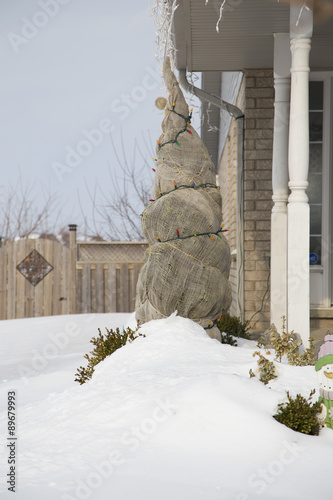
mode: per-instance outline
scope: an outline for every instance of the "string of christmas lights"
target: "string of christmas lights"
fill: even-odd
[[[219,317],[215,320],[212,321],[210,320],[207,327],[202,327],[206,330],[212,329],[216,324],[217,326],[218,321],[223,317],[221,316]]]
[[[157,242],[166,243],[170,241],[174,241],[180,239],[188,239],[194,237],[204,236],[208,236],[211,238],[209,239],[214,239],[213,236],[214,235],[218,236],[221,240],[221,237],[219,233],[227,232],[228,230],[227,229],[223,229],[223,225],[220,230],[216,232],[212,232],[198,233],[191,235],[184,236],[180,236],[179,230],[177,228],[176,233],[177,234],[176,238],[171,238],[167,240],[162,240],[157,236],[155,236]]]
[[[180,146],[180,143],[178,142],[178,138],[182,133],[187,132],[192,135],[192,131],[188,129],[188,125],[189,127],[191,122],[192,117],[193,109],[191,109],[190,115],[187,117],[175,111],[175,102],[173,102],[172,107],[173,108],[168,110],[168,111],[173,113],[184,119],[185,123],[185,127],[176,134],[175,139],[172,139],[162,144],[157,140],[157,145],[158,143],[159,150],[164,146],[168,144],[175,144],[179,146]]]
[[[218,192],[220,190],[219,186],[216,185],[211,183],[208,183],[197,185],[196,186],[194,182],[192,185],[177,185],[176,181],[174,181],[174,189],[170,190],[171,191],[163,192],[159,191],[158,194],[160,195],[157,199],[157,200],[150,199],[149,202],[151,202],[145,206],[148,206],[153,202],[158,200],[163,196],[167,195],[177,190],[186,189],[193,189],[212,188],[217,189]]]

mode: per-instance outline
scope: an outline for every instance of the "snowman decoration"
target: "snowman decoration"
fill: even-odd
[[[324,342],[321,346],[318,355],[318,360],[315,366],[315,370],[317,371],[320,389],[320,393],[319,402],[321,402],[322,410],[318,417],[319,421],[322,425],[333,429],[333,334],[327,334],[325,337]]]

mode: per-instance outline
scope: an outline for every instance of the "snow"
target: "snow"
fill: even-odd
[[[277,363],[278,378],[266,386],[256,378],[249,378],[249,370],[258,371],[253,352],[258,349],[253,341],[242,341],[235,347],[210,339],[200,326],[175,314],[166,319],[148,322],[140,329],[145,335],[120,349],[97,366],[91,380],[83,386],[74,381],[77,368],[85,365],[84,354],[94,349],[89,340],[101,330],[133,324],[133,315],[119,314],[76,315],[0,321],[0,379],[2,383],[0,399],[1,456],[5,458],[0,463],[0,498],[12,498],[6,483],[9,470],[7,440],[7,391],[15,391],[17,399],[17,439],[16,500],[56,499],[61,500],[88,499],[97,500],[199,500],[306,499],[321,498],[331,490],[330,472],[332,455],[333,431],[324,428],[318,437],[297,433],[278,423],[272,416],[276,412],[278,403],[286,400],[286,389],[293,395],[300,393],[307,397],[314,387],[318,391],[318,383],[314,367],[295,367]]]

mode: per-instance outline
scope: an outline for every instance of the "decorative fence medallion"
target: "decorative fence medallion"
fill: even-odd
[[[46,261],[38,251],[33,250],[21,263],[17,265],[16,269],[34,286],[44,279],[46,275],[50,273],[53,269],[53,266]]]

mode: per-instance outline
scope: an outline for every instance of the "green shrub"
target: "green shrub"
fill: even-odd
[[[278,333],[276,329],[274,329],[270,336],[271,345],[275,350],[276,354],[276,358],[281,362],[282,356],[288,353],[293,343],[293,338],[291,333],[286,332],[285,326],[287,318],[283,317],[283,323],[282,334]]]
[[[227,333],[222,333],[221,331],[221,343],[224,344],[228,344],[233,346],[237,346],[237,341],[231,334]]]
[[[118,349],[125,345],[127,342],[131,342],[140,336],[145,336],[128,328],[121,333],[119,329],[113,330],[108,330],[106,327],[107,335],[103,336],[100,329],[98,329],[99,333],[97,338],[93,337],[90,341],[95,347],[91,353],[84,356],[88,363],[86,368],[81,366],[77,371],[75,381],[79,382],[81,385],[91,378],[93,374],[95,366]]]
[[[298,366],[315,365],[316,359],[314,352],[314,345],[313,340],[314,339],[310,338],[310,346],[300,355],[299,350],[301,343],[295,340],[295,336],[293,332],[290,333],[286,332],[285,325],[285,317],[283,317],[283,323],[282,334],[278,333],[275,328],[272,333],[270,338],[272,347],[276,350],[276,358],[281,362],[282,357],[285,353],[287,356],[288,364]]]
[[[287,354],[288,364],[293,365],[300,366],[315,365],[317,360],[314,351],[314,340],[310,336],[309,342],[310,346],[300,355],[299,350],[300,344],[296,342],[292,344],[288,353]]]
[[[253,353],[253,357],[257,356],[258,354],[259,358],[257,362],[259,369],[259,377],[260,381],[264,383],[265,385],[271,380],[278,377],[277,376],[275,370],[275,368],[274,363],[263,356],[260,351],[257,351]],[[250,370],[250,377],[251,377],[255,376],[252,370]]]
[[[298,432],[311,435],[319,435],[320,425],[317,419],[317,415],[321,410],[321,404],[318,402],[311,404],[310,400],[316,390],[312,390],[308,399],[299,394],[294,398],[291,397],[288,391],[287,392],[288,402],[282,403],[278,405],[278,413],[274,417],[277,421]]]
[[[217,326],[221,332],[222,336],[222,343],[236,346],[237,344],[236,340],[231,337],[239,337],[249,339],[248,331],[249,329],[249,324],[241,322],[240,318],[227,314],[223,314],[217,321]]]

